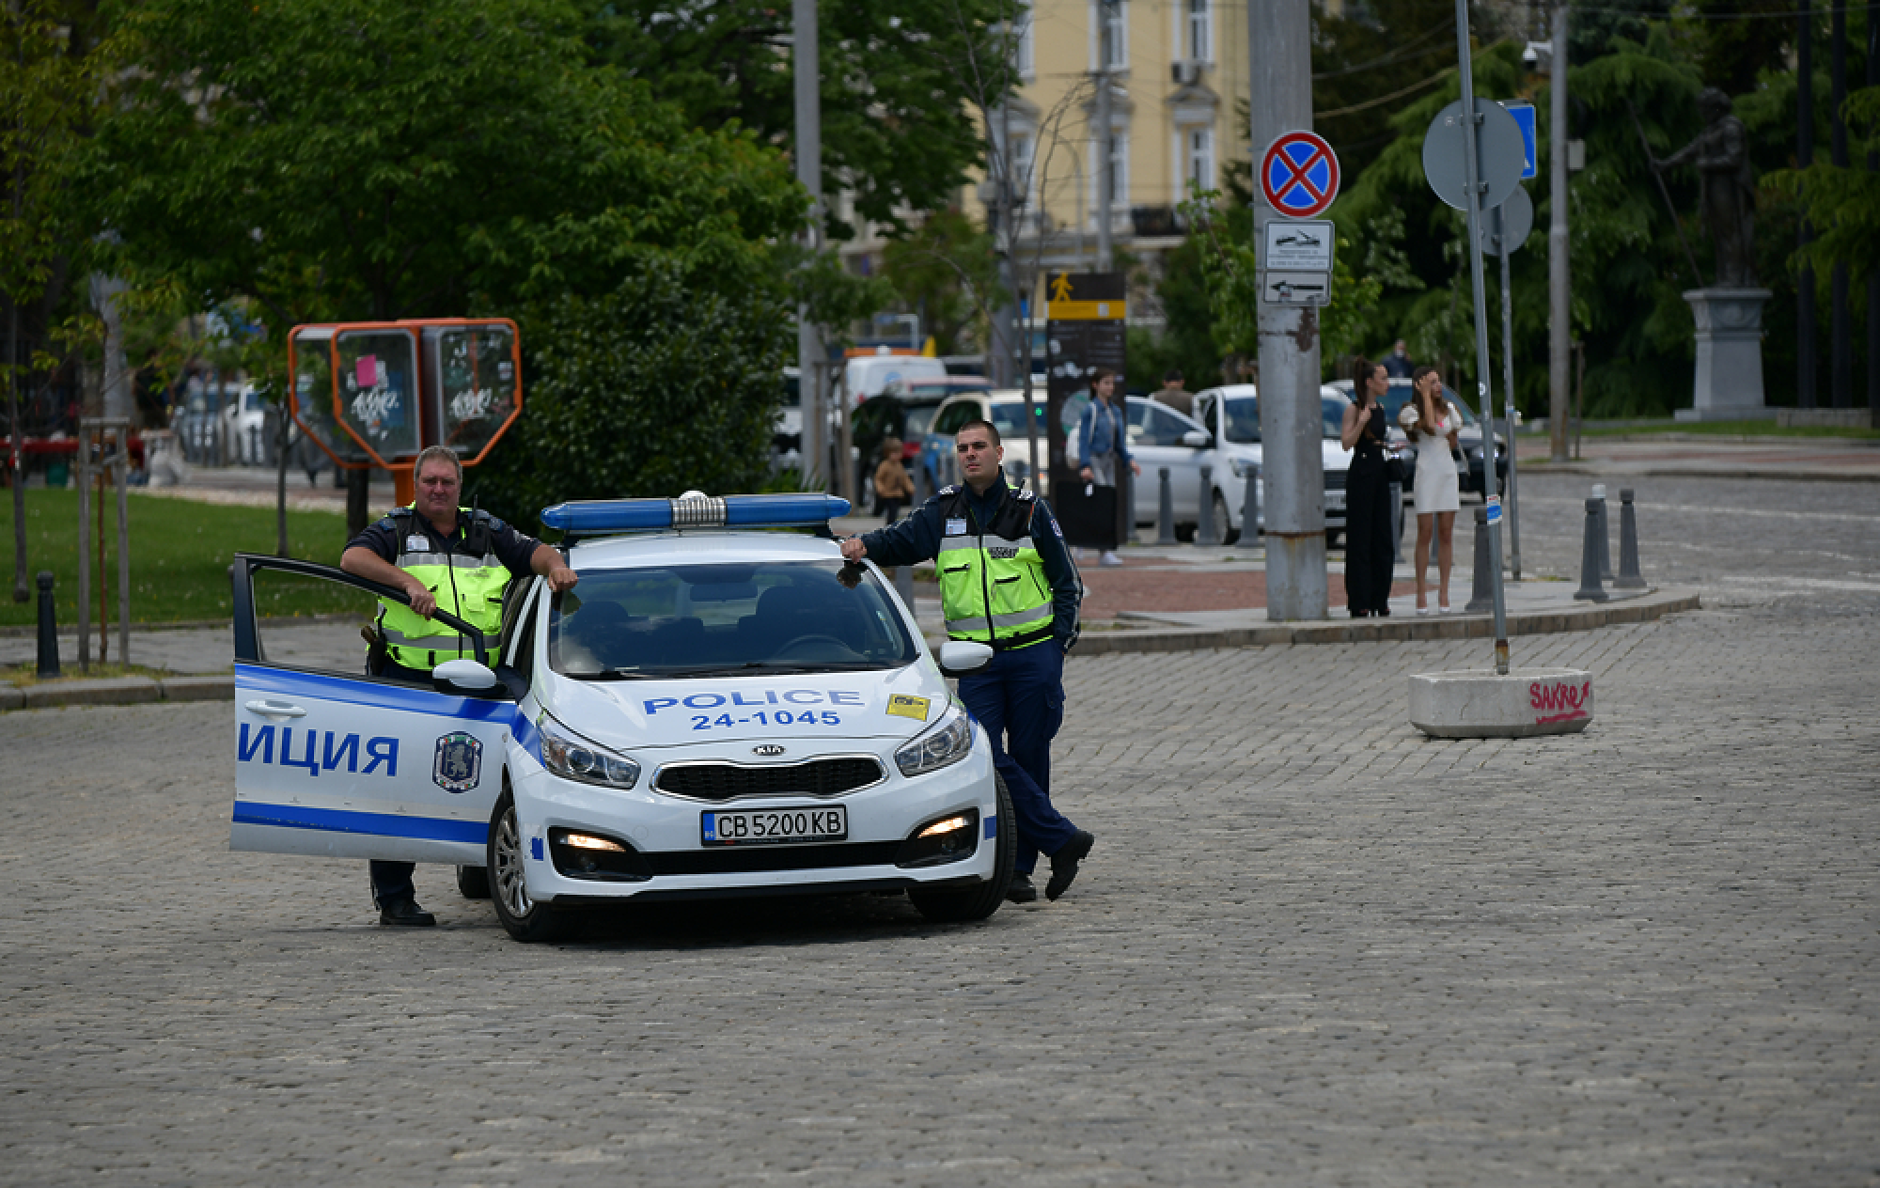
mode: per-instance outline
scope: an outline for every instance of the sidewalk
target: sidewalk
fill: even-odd
[[[1723,438],[1699,434],[1664,433],[1637,437],[1584,437],[1580,443],[1580,458],[1561,462],[1549,461],[1549,440],[1544,436],[1523,434],[1516,437],[1519,473],[1585,474],[1619,481],[1647,477],[1671,477],[1880,482],[1880,439],[1769,437]]]

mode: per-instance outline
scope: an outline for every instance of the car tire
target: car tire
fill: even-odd
[[[1212,512],[1215,528],[1216,539],[1223,545],[1234,545],[1242,534],[1231,527],[1231,519],[1224,495],[1217,489],[1212,496]]]
[[[1012,878],[1016,851],[1016,827],[1010,797],[1003,779],[994,772],[998,820],[993,877],[984,883],[961,890],[923,890],[910,887],[907,897],[926,920],[937,923],[971,922],[985,919],[993,914],[1004,900]]]
[[[524,849],[511,792],[506,787],[495,807],[486,844],[487,853],[486,874],[490,885],[491,899],[499,921],[513,939],[524,942],[542,942],[556,939],[566,932],[567,916],[528,897],[523,867]]]
[[[482,900],[491,898],[487,867],[460,865],[455,868],[458,889],[464,898],[472,900]]]

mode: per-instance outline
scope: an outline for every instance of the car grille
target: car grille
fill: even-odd
[[[676,875],[729,874],[870,866],[889,866],[894,864],[902,842],[884,842],[789,846],[733,846],[694,852],[653,852],[645,856],[655,877]]]
[[[661,768],[653,786],[660,792],[701,800],[718,801],[783,794],[801,794],[820,797],[835,796],[880,782],[884,777],[880,762],[872,757],[848,757],[817,760],[798,764],[753,766],[716,762],[681,764]]]
[[[1341,470],[1325,471],[1325,490],[1341,490],[1346,489],[1347,471]]]

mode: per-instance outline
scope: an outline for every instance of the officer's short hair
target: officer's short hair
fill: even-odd
[[[963,423],[956,431],[956,440],[959,433],[971,428],[983,428],[987,433],[993,446],[997,449],[1003,445],[999,431],[990,421],[982,419],[976,419]]]
[[[439,444],[427,447],[417,456],[413,466],[413,479],[415,483],[427,461],[439,459],[446,460],[451,466],[461,487],[463,480],[463,467],[457,454],[451,447]]]

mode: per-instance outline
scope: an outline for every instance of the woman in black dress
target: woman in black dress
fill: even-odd
[[[1353,402],[1344,412],[1341,434],[1342,447],[1355,453],[1347,477],[1345,584],[1351,617],[1388,616],[1393,563],[1385,418],[1379,399],[1388,392],[1388,376],[1385,366],[1358,359],[1353,373]]]

